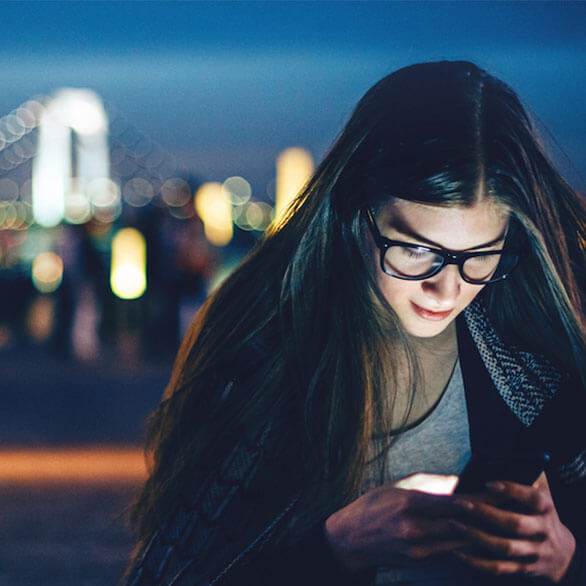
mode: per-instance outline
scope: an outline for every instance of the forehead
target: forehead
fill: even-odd
[[[390,238],[403,239],[407,235],[409,240],[425,242],[454,251],[470,249],[494,240],[504,235],[508,224],[509,211],[504,205],[489,199],[483,199],[470,206],[445,206],[424,204],[396,198],[381,206],[377,214],[377,221],[382,234]]]

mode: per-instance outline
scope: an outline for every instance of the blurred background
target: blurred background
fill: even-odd
[[[471,59],[514,87],[532,111],[551,155],[576,189],[586,192],[586,2],[397,2],[3,2],[0,44],[0,394],[0,529],[5,545],[0,552],[0,584],[116,584],[133,546],[121,514],[145,475],[141,451],[146,416],[158,404],[183,332],[206,297],[232,269],[304,183],[344,125],[360,95],[385,74],[416,61],[447,59]]]

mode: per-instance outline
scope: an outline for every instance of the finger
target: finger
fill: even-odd
[[[408,556],[413,559],[423,559],[437,555],[460,550],[468,545],[464,540],[452,540],[448,541],[442,540],[443,541],[438,541],[431,544],[417,545],[413,546],[409,549]]]
[[[541,473],[537,479],[533,484],[532,486],[546,490],[547,492],[551,492],[550,490],[548,481],[547,476],[545,472],[541,472]]]
[[[505,536],[518,537],[524,537],[536,541],[543,541],[546,537],[546,532],[544,526],[542,515],[527,515],[500,508],[490,504],[479,502],[473,503],[464,499],[460,504],[461,510],[465,513],[467,521],[479,522],[483,525],[493,529]]]
[[[539,514],[547,513],[553,505],[551,495],[547,489],[524,485],[508,481],[499,481],[487,483],[486,488],[491,492],[521,504],[529,510]]]
[[[516,560],[490,560],[478,557],[472,554],[466,553],[459,551],[454,551],[454,554],[460,558],[465,563],[470,566],[483,572],[495,575],[504,575],[519,574],[528,576],[532,575],[530,564]]]
[[[467,537],[470,543],[500,558],[521,558],[525,561],[536,561],[538,557],[535,543],[527,540],[509,539],[491,534],[474,527],[467,526],[457,522],[451,522],[455,529],[462,535]]]
[[[455,498],[451,495],[435,495],[414,490],[409,492],[412,494],[410,502],[413,512],[419,515],[428,517],[434,519],[441,517],[453,517],[460,509],[458,502],[460,497]]]
[[[401,539],[414,544],[431,543],[452,538],[456,535],[461,535],[452,527],[447,519],[435,521],[425,518],[414,517],[399,521],[395,528],[395,532],[401,535]]]

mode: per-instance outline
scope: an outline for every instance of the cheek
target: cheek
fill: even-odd
[[[463,309],[469,305],[474,299],[482,290],[485,286],[472,285],[464,282],[460,295],[460,304]]]
[[[377,275],[377,283],[380,290],[391,307],[395,308],[402,305],[406,304],[411,296],[416,293],[421,286],[421,282],[417,281],[410,281],[394,278],[387,275],[379,269],[379,275]]]

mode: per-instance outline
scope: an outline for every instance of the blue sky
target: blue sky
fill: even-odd
[[[261,196],[274,175],[274,158],[285,146],[307,146],[317,159],[321,157],[343,125],[357,100],[376,80],[393,70],[416,61],[461,58],[473,60],[513,86],[557,141],[555,159],[563,159],[562,149],[573,163],[576,171],[566,170],[572,182],[584,189],[586,168],[586,2],[416,2],[3,2],[2,11],[3,32],[0,41],[0,116],[36,94],[49,94],[61,86],[92,87],[138,128],[183,161],[204,179],[219,180],[238,173],[250,179],[256,192]]]

